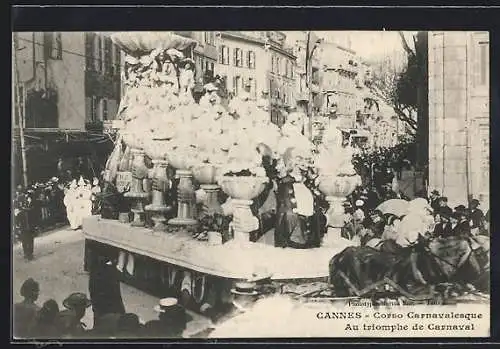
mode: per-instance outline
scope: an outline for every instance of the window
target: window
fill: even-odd
[[[96,96],[92,96],[91,105],[91,117],[90,121],[93,122],[97,121],[98,119],[98,99]]]
[[[278,74],[280,74],[280,59],[278,56],[276,59],[276,71],[274,71]]]
[[[233,51],[233,62],[234,66],[238,67],[242,67],[243,65],[243,51],[239,48],[235,48]]]
[[[275,58],[276,57],[272,56],[271,61],[271,70],[274,74],[275,70]]]
[[[102,102],[102,112],[103,120],[108,120],[108,103],[107,99],[103,99]]]
[[[121,51],[118,46],[114,45],[113,44],[114,55],[113,59],[113,63],[115,67],[114,72],[118,75],[120,71],[121,57]]]
[[[287,77],[289,77],[289,61],[287,60],[285,60],[285,68],[284,75]]]
[[[215,32],[204,32],[204,35],[205,43],[212,46],[215,46]]]
[[[104,69],[106,73],[113,74],[113,51],[112,42],[110,38],[105,38],[104,43]]]
[[[233,82],[233,91],[236,97],[237,94],[238,95],[240,88],[241,80],[240,76],[235,76]]]
[[[102,37],[99,35],[95,35],[94,38],[94,66],[96,71],[101,72],[103,68],[102,53]]]
[[[49,59],[62,59],[62,42],[61,33],[55,32],[51,32],[53,33],[46,33],[45,36],[45,44],[46,54]]]
[[[226,46],[223,45],[219,46],[219,64],[229,65],[229,48]]]
[[[255,69],[255,52],[251,51],[248,51],[247,54],[247,67],[251,69]]]
[[[85,33],[85,48],[86,68],[88,70],[93,70],[94,68],[94,34],[92,33]]]

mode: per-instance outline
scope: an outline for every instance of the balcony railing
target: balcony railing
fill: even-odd
[[[104,122],[99,120],[95,121],[88,121],[85,123],[85,127],[86,131],[95,132],[102,132],[104,129]]]

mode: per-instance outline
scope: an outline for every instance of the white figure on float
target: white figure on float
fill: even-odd
[[[77,181],[73,180],[65,192],[65,196],[63,202],[66,207],[67,218],[69,222],[71,229],[77,229],[78,227],[75,215],[75,202],[76,197]]]
[[[179,75],[180,95],[185,95],[192,96],[191,92],[194,87],[195,83],[194,74],[194,68],[192,59],[188,58],[181,62],[180,74]]]
[[[84,181],[83,177],[80,177],[78,184],[75,179],[70,185],[70,187],[65,196],[64,200],[67,210],[67,216],[71,229],[75,230],[81,227],[83,219],[92,215],[92,187]]]

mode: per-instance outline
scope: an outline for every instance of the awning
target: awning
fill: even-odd
[[[155,49],[169,49],[173,48],[182,51],[190,47],[194,48],[197,44],[198,41],[178,35],[171,32],[118,32],[116,33],[110,33],[109,35],[112,41],[119,47],[128,54],[134,56],[138,56],[150,52]]]

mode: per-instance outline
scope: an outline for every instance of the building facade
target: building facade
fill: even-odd
[[[215,73],[225,80],[226,84],[226,89],[231,97],[237,96],[244,88],[246,84],[250,84],[250,93],[253,99],[260,97],[260,92],[267,87],[266,80],[266,69],[267,71],[266,57],[264,53],[264,47],[265,39],[255,34],[248,32],[219,32],[217,35],[217,41],[218,59],[215,68]]]
[[[269,88],[271,100],[271,121],[278,125],[282,125],[286,120],[286,115],[282,112],[296,106],[295,94],[296,84],[296,75],[295,71],[296,59],[292,48],[287,46],[286,41],[286,34],[282,32],[273,31],[266,33],[267,41],[269,48],[265,50],[270,57],[270,64],[267,70],[267,81]]]
[[[195,62],[195,84],[194,93],[196,99],[200,97],[203,92],[203,86],[214,79],[215,75],[215,67],[217,63],[218,56],[217,43],[218,38],[216,32],[212,31],[177,31],[176,34],[196,40],[197,44],[193,51],[193,59]]]
[[[120,51],[105,35],[97,33],[69,32],[34,32],[30,33],[16,33],[19,48],[17,54],[17,68],[19,73],[20,81],[26,90],[26,111],[25,115],[27,132],[34,132],[40,129],[48,129],[84,132],[87,127],[94,127],[95,123],[114,118],[120,98]]]
[[[350,128],[354,128],[356,123],[356,111],[359,110],[359,93],[358,88],[362,87],[359,83],[358,75],[359,71],[358,66],[358,61],[354,51],[340,46],[335,43],[326,42],[321,47],[321,63],[323,67],[321,88],[323,95],[323,104],[321,112],[326,116],[334,114],[341,120],[343,127]]]
[[[117,46],[113,44],[109,36],[100,33],[89,32],[84,33],[85,39],[85,78],[84,82],[85,102],[85,124],[87,130],[97,131],[101,129],[104,122],[109,121],[114,119],[118,110],[121,93],[121,81],[120,77],[121,71],[120,67],[121,63],[121,51]]]
[[[479,199],[486,210],[489,200],[489,36],[487,32],[428,32],[429,52],[429,189],[436,189],[449,198],[452,204],[465,204],[470,196]]]
[[[20,150],[20,135],[19,122],[22,111],[24,116],[25,154],[28,165],[28,177],[30,181],[54,176],[57,158],[67,156],[74,159],[80,154],[93,157],[91,161],[97,172],[103,153],[107,137],[94,137],[102,134],[104,121],[115,118],[120,97],[120,52],[103,33],[68,32],[24,32],[14,34],[14,43],[16,50],[13,55],[16,60],[17,85],[14,89],[16,97],[13,110],[13,125],[14,146]],[[21,162],[20,157],[13,160],[17,173]],[[98,138],[104,141],[98,146],[94,141]]]
[[[284,114],[279,111],[294,106],[295,79],[294,75],[295,65],[295,57],[292,51],[285,47],[286,34],[279,32],[218,32],[217,37],[218,60],[215,69],[215,74],[220,76],[226,83],[226,90],[230,93],[230,98],[238,95],[249,84],[251,98],[258,99],[262,97],[262,92],[268,92],[271,121],[281,125],[284,121]]]

